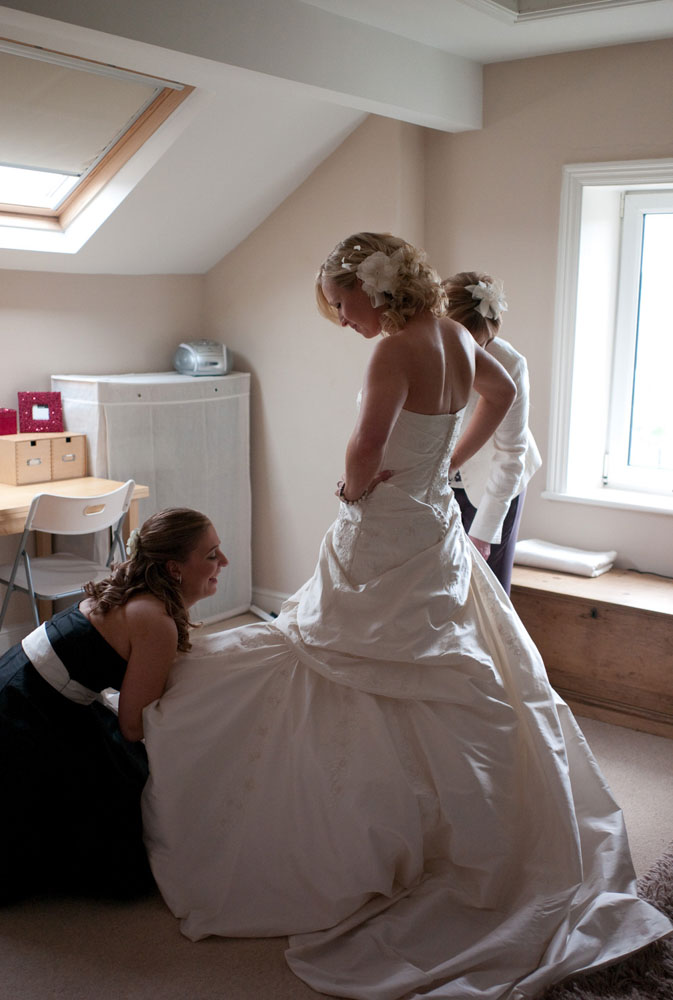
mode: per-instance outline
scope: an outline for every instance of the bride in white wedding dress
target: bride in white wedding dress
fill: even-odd
[[[295,973],[318,992],[363,1000],[414,998],[524,1000],[569,975],[612,962],[672,932],[668,919],[638,897],[622,817],[570,712],[550,687],[540,657],[504,593],[466,536],[448,481],[449,465],[460,466],[491,434],[514,398],[511,380],[462,327],[445,317],[442,286],[421,252],[393,236],[361,233],[340,243],[321,266],[316,288],[322,313],[366,338],[376,340],[364,382],[358,420],[348,446],[339,514],[323,540],[315,574],[283,607],[277,620],[202,637],[174,664],[165,695],[145,710],[144,727],[151,771],[143,802],[147,849],[163,897],[188,937],[290,935],[286,959]],[[471,423],[461,432],[461,413],[473,385],[482,397]]]

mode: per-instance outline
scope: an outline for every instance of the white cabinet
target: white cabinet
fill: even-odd
[[[150,498],[140,501],[140,520],[165,507],[184,506],[200,510],[212,520],[230,564],[220,574],[217,595],[194,606],[192,620],[210,621],[247,611],[251,604],[250,488],[249,465],[249,374],[234,372],[224,376],[191,377],[169,372],[120,375],[53,375],[51,381],[52,391],[61,392],[65,429],[87,434],[88,474],[120,480],[131,478],[149,487]]]

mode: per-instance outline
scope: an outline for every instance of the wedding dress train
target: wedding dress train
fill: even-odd
[[[151,771],[143,802],[146,843],[159,889],[188,937],[290,935],[287,962],[298,976],[321,993],[366,1000],[430,997],[445,1000],[518,1000],[535,997],[549,984],[628,954],[671,932],[669,920],[638,896],[621,814],[570,712],[550,688],[540,656],[495,578],[467,540],[447,479],[450,455],[459,431],[460,415],[424,415],[402,410],[383,461],[395,474],[359,505],[343,506],[324,539],[314,576],[284,605],[277,619],[195,639],[192,652],[180,656],[163,697],[145,710],[144,724]]]

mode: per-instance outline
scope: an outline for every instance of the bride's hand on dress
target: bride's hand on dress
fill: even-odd
[[[345,496],[347,488],[343,477],[337,483],[337,488],[335,491],[335,496],[342,500],[346,500],[347,503],[356,503],[362,499],[366,499],[379,484],[394,475],[394,470],[381,470],[371,481],[369,485],[362,495],[358,498],[351,499]]]
[[[374,477],[370,483],[366,491],[366,495],[370,495],[379,483],[386,481],[394,475],[394,470],[383,470]]]

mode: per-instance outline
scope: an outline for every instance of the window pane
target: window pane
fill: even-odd
[[[79,177],[38,170],[33,170],[4,166],[0,166],[0,203],[21,206],[30,206],[38,208],[55,209],[79,181]]]
[[[629,450],[629,466],[647,469],[673,470],[673,408],[671,404],[671,371],[673,367],[673,316],[669,301],[673,263],[673,214],[648,213],[644,215],[640,294]]]

